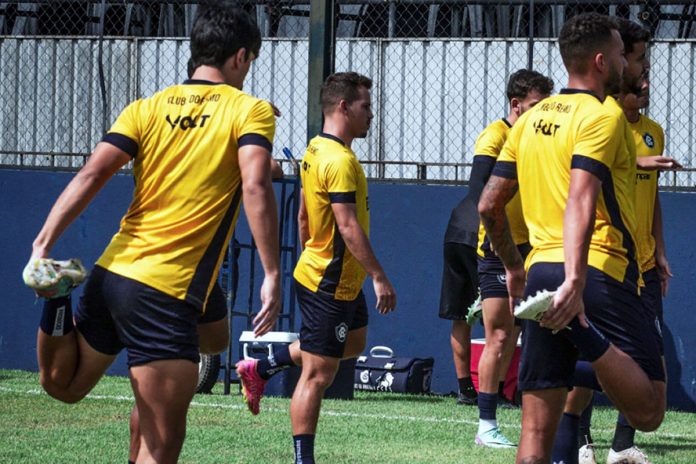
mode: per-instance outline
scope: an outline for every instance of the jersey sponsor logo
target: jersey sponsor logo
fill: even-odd
[[[212,115],[206,114],[208,115],[192,116],[185,116],[183,117],[180,115],[173,119],[167,114],[165,120],[169,123],[173,131],[177,127],[183,130],[186,130],[190,128],[203,127],[208,119]]]
[[[640,181],[641,180],[650,180],[651,178],[651,174],[647,173],[637,173],[636,175],[636,179]]]
[[[339,342],[343,343],[346,339],[348,331],[348,327],[346,323],[342,323],[335,327],[335,332],[336,338]]]
[[[655,142],[654,138],[650,133],[646,132],[643,136],[644,143],[650,148],[654,148],[655,144]]]
[[[540,119],[534,123],[533,126],[535,130],[535,134],[541,133],[546,136],[555,136],[556,133],[560,126],[559,124],[555,124],[552,122],[546,122],[542,119]]]
[[[302,168],[304,171],[308,171],[310,169],[311,165],[305,161],[303,161],[302,164]]]

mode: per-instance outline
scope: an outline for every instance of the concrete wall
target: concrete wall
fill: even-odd
[[[401,356],[431,356],[435,358],[433,389],[439,393],[456,390],[456,380],[452,364],[448,337],[450,323],[437,318],[442,262],[442,238],[451,208],[466,191],[465,187],[396,185],[372,183],[370,187],[373,246],[397,290],[399,304],[396,312],[383,317],[371,309],[368,345],[389,345]],[[56,197],[71,178],[71,174],[61,173],[0,170],[0,240],[4,251],[0,265],[0,277],[6,298],[4,308],[0,315],[0,368],[36,370],[35,336],[40,316],[40,304],[34,304],[33,293],[22,284],[21,271],[30,253],[31,242]],[[696,412],[696,320],[693,316],[693,284],[696,280],[696,250],[692,232],[696,227],[696,196],[692,194],[663,193],[662,200],[666,239],[674,276],[665,305],[665,348],[670,380],[668,390],[670,406]],[[68,230],[55,248],[54,256],[58,258],[79,257],[86,263],[93,263],[114,232],[130,201],[133,184],[129,176],[117,176],[110,181],[88,209]],[[123,355],[112,368],[111,373],[125,374]],[[369,280],[365,289],[370,309],[374,306],[374,295]],[[237,300],[241,306],[247,301],[242,289]],[[243,272],[240,288],[245,288],[248,274]],[[236,333],[242,328],[239,321],[235,321]],[[481,336],[480,325],[474,335]],[[239,229],[246,228],[242,218]]]

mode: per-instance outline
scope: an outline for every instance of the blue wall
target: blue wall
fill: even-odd
[[[456,379],[452,365],[449,338],[450,323],[437,318],[442,262],[442,239],[451,209],[466,191],[463,187],[374,184],[370,184],[370,197],[373,246],[398,293],[398,311],[384,317],[371,310],[368,346],[389,345],[401,356],[431,356],[435,358],[433,389],[439,392],[456,391]],[[0,368],[36,370],[35,338],[40,312],[31,291],[22,284],[21,271],[31,252],[31,243],[54,200],[73,175],[65,173],[0,170],[0,225],[0,237],[4,251],[0,265],[0,277],[6,298],[0,317]],[[662,193],[662,200],[666,239],[674,277],[665,304],[665,347],[668,369],[668,401],[670,406],[696,412],[696,321],[691,303],[694,299],[693,284],[696,280],[696,249],[692,231],[696,229],[696,194]],[[116,176],[106,186],[86,211],[66,232],[52,253],[56,258],[79,257],[86,263],[93,263],[114,232],[130,201],[133,183],[129,176]],[[122,355],[109,372],[120,374],[127,372]],[[367,281],[365,287],[368,303],[372,309],[375,301],[371,283]],[[243,289],[237,302],[246,301]],[[473,335],[482,336],[479,325]],[[240,228],[246,227],[242,218]]]

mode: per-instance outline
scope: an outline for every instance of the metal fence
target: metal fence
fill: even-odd
[[[656,38],[651,48],[652,102],[646,113],[665,127],[668,153],[690,168],[696,166],[691,150],[695,142],[694,73],[696,3],[691,1],[617,0],[606,2],[583,0],[347,0],[338,2],[336,19],[335,70],[354,70],[373,77],[375,118],[369,137],[353,146],[373,178],[438,182],[460,182],[468,178],[475,137],[491,121],[506,115],[505,83],[509,73],[528,66],[552,77],[558,91],[567,78],[554,40],[567,17],[583,11],[595,11],[627,17],[646,25]],[[37,1],[0,3],[0,165],[53,169],[78,168],[122,108],[133,99],[150,95],[160,88],[185,80],[188,55],[188,34],[200,2],[183,0],[149,1]],[[247,92],[272,101],[284,114],[278,119],[275,158],[283,159],[280,149],[285,145],[298,155],[303,151],[306,139],[308,69],[309,1],[240,1],[257,19],[265,41],[244,87]],[[661,177],[662,187],[694,189],[694,169]]]

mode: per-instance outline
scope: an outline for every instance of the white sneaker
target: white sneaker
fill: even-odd
[[[646,455],[638,447],[634,446],[633,447],[617,452],[610,448],[607,459],[607,464],[651,464]]]
[[[526,319],[538,321],[542,318],[544,313],[548,310],[553,301],[556,291],[543,290],[538,292],[534,295],[527,298],[515,307],[514,316],[521,319]]]
[[[594,449],[594,445],[589,443],[582,446],[578,451],[578,464],[596,464]]]
[[[493,448],[516,448],[516,445],[510,441],[500,433],[499,429],[497,427],[476,435],[475,439],[475,443],[478,445]]]

